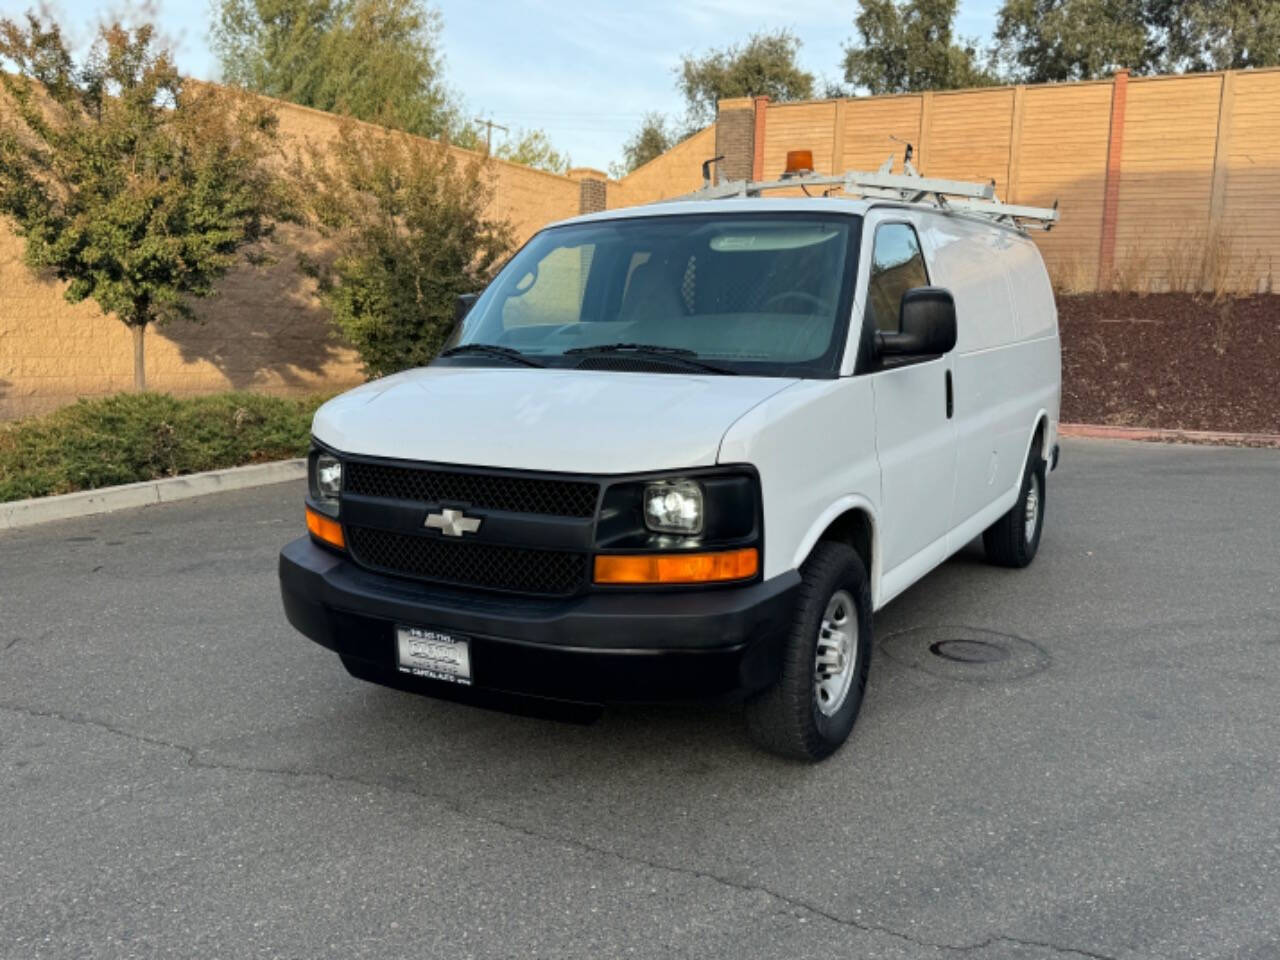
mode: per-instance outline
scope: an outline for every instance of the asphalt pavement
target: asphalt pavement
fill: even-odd
[[[757,752],[745,738],[738,708],[611,708],[591,727],[490,712],[365,685],[347,676],[334,656],[292,632],[279,609],[276,551],[302,530],[301,484],[289,483],[0,534],[0,957],[348,958],[405,957],[1059,958],[1280,958],[1280,452],[1071,440],[1048,487],[1047,525],[1038,559],[1026,572],[989,568],[973,545],[881,612],[867,700],[850,743],[823,765],[801,766]]]

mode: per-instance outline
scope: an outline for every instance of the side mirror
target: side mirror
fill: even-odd
[[[905,292],[900,305],[900,333],[876,333],[877,345],[881,356],[928,356],[945,354],[955,347],[957,339],[956,311],[953,297],[948,290],[938,287],[920,287]]]
[[[458,295],[455,301],[454,312],[454,326],[460,324],[470,311],[478,299],[480,294],[474,293],[466,293]]]

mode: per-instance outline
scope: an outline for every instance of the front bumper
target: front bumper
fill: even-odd
[[[455,699],[496,692],[586,703],[737,699],[766,687],[778,677],[783,643],[790,625],[800,579],[795,570],[769,581],[738,587],[675,591],[602,592],[563,600],[534,600],[446,589],[372,573],[302,537],[288,544],[280,553],[279,570],[284,608],[291,625],[316,642],[340,654],[347,668],[359,677],[403,689]],[[425,626],[469,638],[474,686],[468,688],[400,673],[396,668],[395,625]]]

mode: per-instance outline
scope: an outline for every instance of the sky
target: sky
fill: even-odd
[[[842,46],[852,35],[856,3],[813,0],[630,0],[432,0],[442,15],[446,79],[473,117],[490,119],[513,130],[541,128],[574,165],[604,169],[621,158],[623,144],[647,111],[656,110],[677,118],[683,115],[683,102],[676,91],[674,71],[682,55],[738,42],[757,31],[789,28],[802,40],[800,63],[821,81],[841,79]],[[207,42],[209,0],[156,0],[151,4],[163,35],[174,45],[180,70],[199,79],[217,79],[217,64]],[[961,0],[956,33],[989,40],[1000,0]],[[87,34],[113,5],[92,0],[56,0],[50,5],[62,22]],[[5,16],[19,13],[29,5],[16,0],[0,0]],[[494,131],[495,144],[504,134]]]

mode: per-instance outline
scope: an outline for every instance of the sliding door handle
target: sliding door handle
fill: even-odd
[[[946,415],[947,419],[951,419],[954,414],[954,394],[952,372],[948,369],[945,374],[946,404]]]

